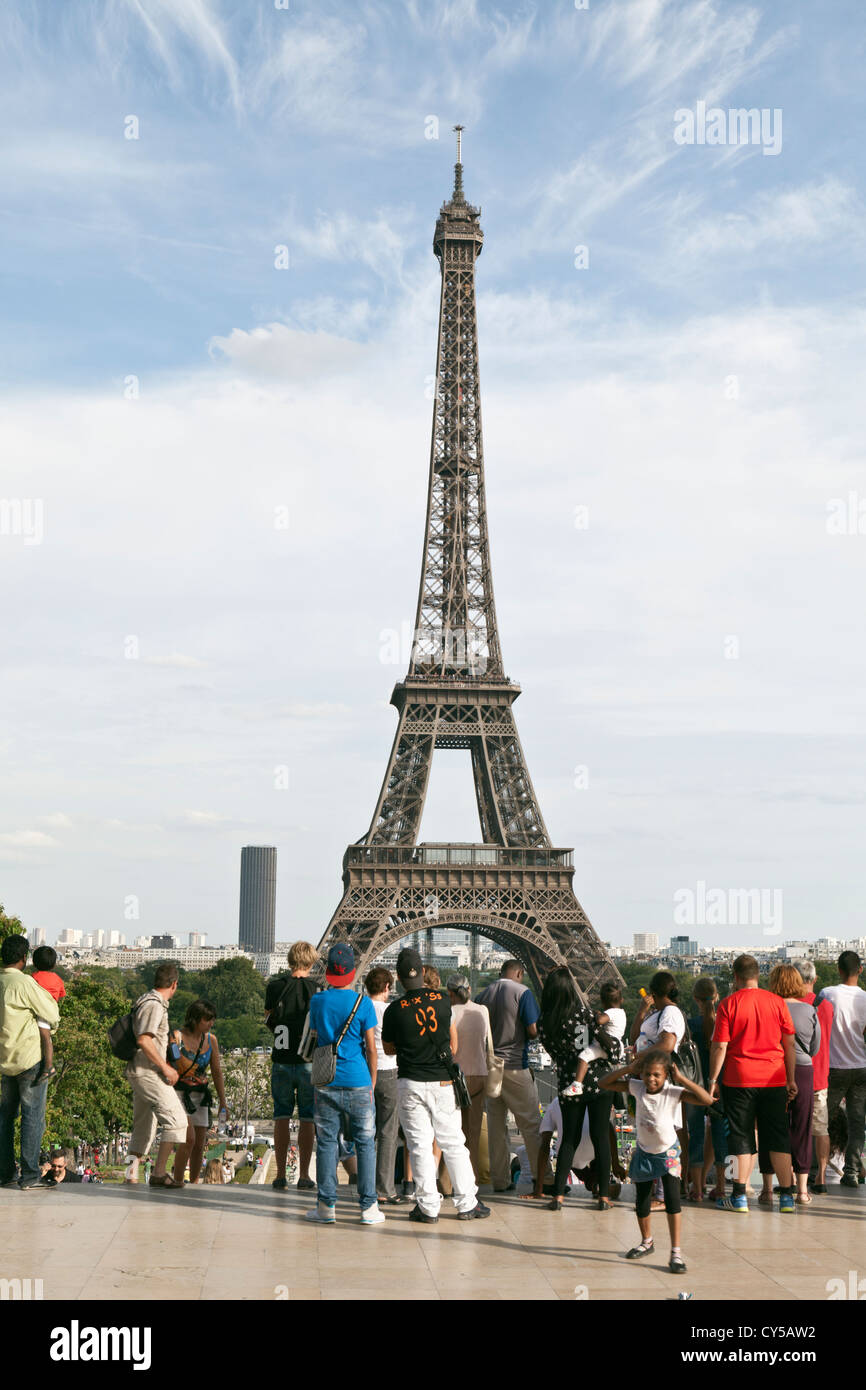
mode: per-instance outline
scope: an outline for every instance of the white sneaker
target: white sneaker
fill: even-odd
[[[383,1223],[386,1219],[385,1214],[381,1212],[377,1202],[370,1207],[362,1211],[360,1218],[361,1224],[368,1225],[375,1225]]]
[[[305,1219],[322,1224],[335,1224],[335,1209],[320,1200],[319,1199],[315,1207],[305,1213]]]
[[[561,1096],[565,1098],[578,1097],[583,1094],[584,1088],[581,1082],[575,1081],[561,1091]]]

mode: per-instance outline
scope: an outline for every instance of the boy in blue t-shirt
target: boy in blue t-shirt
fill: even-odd
[[[334,1224],[337,1192],[337,1173],[340,1131],[355,1144],[358,1166],[358,1190],[362,1225],[380,1224],[386,1219],[378,1208],[375,1178],[375,1112],[373,1094],[377,1073],[376,1012],[368,995],[359,996],[352,987],[355,971],[354,953],[348,943],[336,943],[327,954],[326,979],[330,989],[311,998],[309,1013],[309,1032],[315,1033],[317,1047],[339,1042],[334,1080],[329,1085],[315,1088],[316,1170],[318,1197],[316,1208],[306,1214],[308,1219],[325,1224]]]

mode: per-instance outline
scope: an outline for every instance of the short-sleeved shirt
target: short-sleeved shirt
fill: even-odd
[[[572,1170],[580,1171],[589,1168],[594,1159],[594,1148],[590,1133],[590,1117],[587,1109],[584,1116],[581,1136],[572,1161]],[[548,1133],[555,1135],[557,1152],[561,1146],[563,1130],[562,1112],[559,1097],[554,1097],[545,1109],[539,1128],[539,1135]],[[569,1172],[567,1180],[569,1186],[574,1180]]]
[[[524,985],[513,979],[501,978],[484,989],[477,997],[475,1002],[486,1006],[489,1011],[495,1055],[504,1060],[505,1070],[519,1070],[528,1068],[528,1028],[537,1023],[540,1012],[532,992]]]
[[[32,978],[58,1002],[66,996],[65,984],[61,977],[52,971],[38,971],[33,973]]]
[[[284,977],[276,977],[267,983],[265,998],[265,1012],[272,1014],[282,998],[278,1021],[270,1017],[267,1026],[274,1032],[276,1027],[285,1027],[288,1031],[288,1046],[284,1048],[273,1047],[271,1055],[272,1062],[290,1065],[295,1065],[302,1062],[297,1050],[299,1046],[311,1000],[317,992],[317,985],[308,977],[298,977],[290,976],[288,980]]]
[[[375,1010],[369,996],[364,995],[338,1049],[336,1071],[332,1086],[340,1088],[362,1088],[371,1086],[371,1077],[366,1057],[365,1034],[369,1029],[375,1029],[377,1022]],[[310,1030],[316,1032],[318,1046],[336,1042],[358,998],[353,988],[332,988],[314,996],[310,1003]]]
[[[11,966],[0,969],[0,1074],[16,1075],[36,1065],[41,1059],[40,1032],[37,1019],[42,1019],[54,1029],[59,1021],[59,1012],[56,1002],[23,970]]]
[[[833,1018],[829,1046],[829,1064],[830,1068],[847,1070],[866,1069],[866,1043],[863,1038],[866,1027],[866,992],[858,986],[840,985],[824,987],[819,996],[819,1002],[829,1001],[833,1009]]]
[[[397,1069],[397,1061],[395,1056],[385,1054],[382,1045],[382,1024],[385,1012],[389,1006],[385,1001],[373,999],[372,1003],[377,1017],[376,1042],[378,1065],[379,1072],[392,1071]]]
[[[724,998],[718,1006],[713,1041],[728,1043],[721,1080],[725,1086],[746,1088],[785,1086],[787,1081],[783,1035],[793,1035],[795,1031],[790,1012],[784,1000],[769,991],[758,988],[743,988]]]
[[[829,1050],[833,1019],[833,1009],[829,1000],[823,999],[816,1002],[816,996],[812,991],[802,996],[803,1000],[815,1006],[821,1030],[821,1040],[818,1052],[812,1059],[814,1091],[818,1092],[828,1088],[829,1080]]]
[[[395,1046],[399,1078],[418,1082],[450,1080],[448,1067],[438,1059],[437,1052],[445,1049],[450,1053],[450,1030],[452,1015],[450,1002],[445,992],[423,988],[410,991],[401,998],[390,1003],[385,1012],[382,1027],[382,1040]]]
[[[636,1052],[639,1053],[657,1044],[660,1034],[669,1033],[675,1036],[674,1051],[678,1048],[685,1032],[685,1016],[677,1005],[668,1004],[661,1010],[649,1014],[643,1022],[636,1044]]]
[[[156,1050],[162,1059],[166,1058],[169,1035],[168,1012],[168,1001],[154,989],[137,1000],[133,1010],[133,1028],[136,1038],[143,1034],[153,1035]],[[151,1072],[159,1072],[160,1068],[150,1060],[140,1046],[138,1046],[127,1068],[127,1075]]]
[[[458,1034],[458,1045],[455,1059],[466,1076],[486,1076],[488,1072],[487,1051],[487,1041],[490,1030],[489,1014],[485,1006],[469,1001],[463,1004],[452,1005],[452,1018]]]
[[[681,1099],[685,1089],[666,1080],[662,1089],[654,1094],[649,1093],[644,1082],[632,1077],[629,1081],[629,1091],[636,1099],[636,1132],[637,1144],[645,1153],[654,1154],[664,1153],[678,1142],[676,1129],[679,1123]]]

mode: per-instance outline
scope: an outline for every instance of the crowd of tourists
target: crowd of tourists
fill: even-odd
[[[583,1183],[599,1211],[608,1211],[627,1177],[634,1184],[640,1240],[627,1254],[637,1260],[652,1252],[651,1214],[665,1211],[671,1241],[670,1270],[683,1271],[682,1200],[741,1215],[749,1212],[749,1181],[756,1158],[764,1184],[757,1202],[787,1215],[827,1194],[827,1170],[833,1149],[843,1156],[840,1186],[854,1188],[865,1181],[862,1156],[866,1123],[866,992],[860,988],[861,960],[849,950],[838,958],[839,983],[815,993],[816,967],[808,960],[775,966],[762,990],[757,961],[744,954],[733,963],[733,990],[723,999],[710,977],[694,981],[691,1009],[681,1003],[673,974],[656,972],[629,1029],[620,989],[603,985],[597,1009],[588,1007],[564,966],[546,975],[539,1003],[523,981],[523,966],[515,959],[472,1001],[467,977],[454,973],[445,981],[410,947],[399,952],[395,977],[383,966],[371,969],[359,990],[352,947],[337,942],[327,954],[324,989],[312,978],[318,952],[300,941],[290,949],[288,976],[270,980],[265,997],[266,1021],[274,1036],[271,1080],[277,1191],[288,1187],[287,1168],[297,1171],[297,1188],[316,1194],[306,1218],[321,1225],[335,1223],[339,1164],[348,1172],[364,1225],[381,1225],[387,1208],[415,1198],[408,1219],[421,1224],[437,1223],[444,1194],[452,1197],[460,1221],[485,1219],[491,1210],[478,1196],[485,1179],[496,1193],[515,1189],[508,1119],[512,1114],[522,1139],[521,1168],[530,1178],[525,1196],[561,1213],[569,1189]],[[167,1013],[178,984],[178,967],[165,961],[131,1014],[135,1048],[125,1071],[132,1089],[133,1121],[124,1180],[136,1184],[159,1131],[150,1187],[174,1188],[198,1180],[215,1107],[225,1119],[226,1100],[212,1005],[201,999],[190,1004],[181,1029],[170,1030]],[[35,974],[25,974],[29,943],[12,935],[0,947],[0,1183],[28,1188],[76,1179],[65,1153],[40,1164],[47,1084],[55,1073],[50,1039],[59,1024],[63,983],[53,971],[55,956],[34,954]],[[557,1094],[543,1110],[528,1058],[529,1044],[539,1038],[555,1067]],[[626,1174],[617,1140],[631,1114],[636,1142]],[[209,1163],[206,1182],[226,1181],[224,1160]],[[14,1125],[21,1114],[21,1168],[14,1161]],[[290,1140],[294,1111],[298,1116],[297,1151]]]

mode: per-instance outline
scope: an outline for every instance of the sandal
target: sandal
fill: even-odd
[[[596,1203],[596,1209],[599,1211],[609,1211],[611,1208],[611,1203],[607,1198],[599,1197]]]
[[[151,1176],[149,1182],[149,1186],[171,1189],[179,1189],[184,1186],[184,1182],[175,1182],[171,1175],[167,1174],[156,1176]]]
[[[811,1195],[807,1194],[798,1194],[795,1199],[797,1205],[810,1205],[813,1199]]]
[[[560,1212],[562,1211],[563,1203],[554,1196],[544,1207],[545,1210]]]
[[[773,1194],[762,1191],[759,1195],[757,1200],[759,1205],[770,1207],[773,1207]]]

